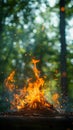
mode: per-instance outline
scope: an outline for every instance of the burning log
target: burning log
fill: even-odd
[[[46,102],[49,105],[49,107],[46,107],[39,102],[35,102],[34,104],[32,104],[34,107],[31,106],[31,109],[28,103],[25,107],[20,110],[10,111],[9,112],[2,112],[2,113],[0,113],[0,115],[11,116],[12,115],[12,116],[23,116],[23,117],[30,117],[30,116],[39,116],[39,117],[43,117],[44,116],[45,117],[46,116],[46,117],[49,117],[49,116],[55,116],[55,115],[58,115],[59,113],[54,107],[55,106],[51,105],[49,103]],[[36,104],[35,103],[36,103]],[[35,104],[35,105],[34,105]],[[36,105],[37,105],[37,106]],[[36,107],[35,106],[36,106]]]

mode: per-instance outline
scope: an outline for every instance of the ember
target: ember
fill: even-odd
[[[18,87],[15,85],[14,74],[15,76],[15,71],[12,72],[5,80],[5,85],[10,92],[13,93],[13,100],[11,102],[11,110],[25,110],[23,109],[32,110],[49,110],[53,108],[53,105],[48,102],[45,97],[45,89],[47,88],[44,88],[44,78],[40,77],[40,71],[37,69],[36,64],[40,61],[38,60],[32,59],[33,66],[33,70],[35,77],[35,81],[31,81],[33,80],[32,78],[28,80],[28,85],[23,87],[23,89],[15,89]],[[56,93],[52,95],[52,99],[54,103],[54,105],[60,104],[59,103],[58,99],[59,97],[58,93]]]

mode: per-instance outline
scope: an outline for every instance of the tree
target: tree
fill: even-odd
[[[67,100],[67,88],[68,90],[67,85],[67,64],[66,59],[67,61],[67,57],[66,53],[67,55],[66,44],[66,40],[65,35],[66,37],[65,30],[65,23],[66,25],[65,20],[65,0],[60,0],[60,35],[61,49],[61,58],[60,56],[61,60],[61,81],[62,95],[62,99],[63,103],[62,101],[63,104],[61,105],[65,104],[65,103]]]

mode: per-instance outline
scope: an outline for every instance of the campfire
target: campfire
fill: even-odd
[[[54,104],[50,104],[46,98],[45,93],[45,89],[47,88],[43,86],[46,86],[44,85],[45,83],[45,79],[44,77],[40,77],[40,72],[37,68],[37,63],[40,61],[38,60],[32,59],[33,69],[34,74],[35,78],[35,82],[32,78],[28,79],[28,81],[26,86],[22,86],[24,87],[22,89],[18,89],[18,87],[19,86],[15,85],[15,81],[14,77],[15,75],[15,71],[12,72],[5,80],[5,85],[9,92],[13,95],[13,99],[10,102],[11,106],[11,110],[22,111],[25,113],[27,110],[29,114],[31,110],[31,113],[35,112],[38,113],[40,111],[42,113],[46,111],[49,112],[56,112],[55,106],[59,105],[59,100],[58,102],[59,95],[58,93],[54,93],[52,96],[52,101],[53,99]]]
[[[27,85],[24,85],[23,88],[19,88],[16,84],[15,78],[15,71],[12,72],[5,80],[5,86],[6,90],[8,90],[10,97],[10,102],[11,110],[6,112],[0,113],[0,126],[5,129],[5,128],[7,129],[11,128],[16,130],[25,129],[30,129],[35,130],[33,129],[43,130],[47,129],[52,130],[56,129],[57,130],[68,130],[66,129],[73,130],[70,128],[73,128],[73,119],[72,115],[70,115],[65,113],[61,113],[56,109],[60,107],[59,98],[59,94],[57,93],[52,94],[52,103],[50,103],[46,97],[45,91],[47,86],[45,86],[45,78],[40,76],[40,72],[37,68],[37,63],[40,61],[38,60],[32,59],[33,69],[34,75],[34,79],[32,78],[28,79]],[[8,102],[8,99],[7,100]]]

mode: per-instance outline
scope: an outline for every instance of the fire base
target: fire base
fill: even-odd
[[[22,130],[20,129],[25,130],[31,130],[29,129],[36,130],[73,130],[73,115],[69,115],[64,113],[64,114],[59,113],[55,111],[52,112],[51,110],[51,113],[49,109],[49,111],[45,111],[41,113],[40,113],[39,109],[38,111],[33,111],[23,112],[25,111],[15,112],[1,113],[0,116],[0,127],[3,129]]]

